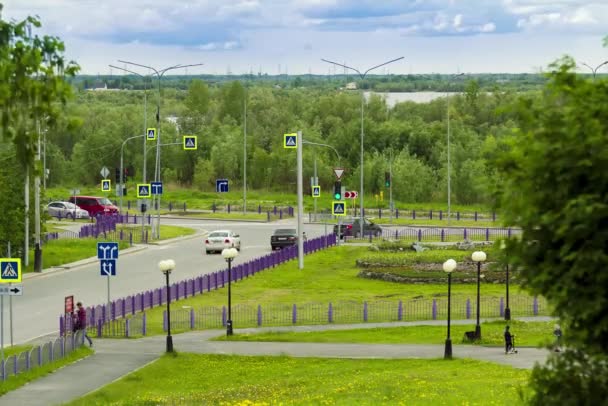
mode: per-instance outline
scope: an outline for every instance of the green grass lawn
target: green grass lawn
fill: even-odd
[[[444,227],[448,227],[447,219],[440,220],[436,219],[431,220],[427,219],[412,219],[411,217],[407,218],[401,217],[397,219],[394,216],[391,223],[388,216],[383,213],[383,218],[373,218],[374,223],[379,224],[384,226],[393,225],[423,226]],[[451,219],[449,226],[452,227],[467,227],[471,228],[478,227],[487,228],[485,227],[494,228],[499,228],[504,226],[498,221],[479,220],[477,221],[466,219],[457,220]]]
[[[155,362],[95,392],[68,404],[71,405],[197,405],[334,405],[484,405],[522,404],[517,391],[526,387],[529,371],[468,359],[446,361],[438,359],[428,360],[394,360],[332,359],[277,357],[252,357],[179,353],[175,355],[165,355]]]
[[[42,262],[45,269],[50,267],[59,266],[80,260],[92,257],[97,255],[97,241],[106,241],[105,236],[101,235],[97,238],[80,238],[51,240],[44,244],[42,250]],[[161,240],[194,234],[196,231],[190,228],[184,227],[161,225]],[[124,229],[127,233],[131,228],[135,237],[141,235],[141,225],[133,227],[129,225],[119,225],[116,230]],[[29,265],[24,268],[24,272],[33,272],[34,266],[34,250],[31,249],[29,255]],[[119,250],[130,248],[128,240],[119,241]],[[134,238],[134,243],[140,240],[135,238]],[[107,241],[113,241],[111,237]]]
[[[53,372],[54,371],[81,359],[93,354],[93,349],[83,346],[70,353],[64,358],[42,366],[34,368],[32,370],[19,374],[15,376],[11,376],[4,382],[0,380],[0,395],[16,389],[32,381],[36,380]]]
[[[364,301],[387,301],[395,303],[400,300],[427,299],[444,299],[447,294],[447,279],[445,284],[401,284],[379,280],[362,279],[356,276],[360,270],[355,264],[355,260],[369,252],[366,247],[342,246],[318,252],[305,257],[303,270],[298,270],[298,261],[290,261],[275,268],[266,270],[250,278],[234,283],[232,287],[232,306],[245,305],[255,306],[259,303],[263,306],[284,304],[288,307],[294,304],[320,303],[326,308],[328,302],[353,302],[359,305]],[[195,309],[205,306],[221,307],[227,303],[226,293],[227,287],[177,301],[172,309],[178,310],[183,306],[189,306]],[[474,301],[476,294],[476,284],[453,284],[452,289],[453,303],[462,303],[468,298]],[[147,310],[148,335],[164,334],[161,328],[164,306]],[[482,300],[504,297],[504,286],[500,284],[483,283],[481,287]],[[530,297],[514,283],[510,288],[512,302],[511,306],[514,316],[519,311],[517,299]],[[244,327],[243,323],[234,325]],[[439,318],[446,317],[440,313]],[[181,331],[176,327],[175,332]]]
[[[25,351],[29,351],[34,347],[31,345],[21,345],[9,346],[7,345],[4,349],[4,354],[5,358],[7,358],[13,355],[17,355]]]
[[[447,324],[442,326],[417,326],[345,330],[302,332],[271,332],[252,334],[237,334],[227,338],[223,331],[215,340],[220,341],[250,341],[344,343],[404,344],[445,344]],[[482,338],[479,344],[491,346],[504,346],[504,325],[510,325],[510,331],[516,335],[516,346],[544,346],[552,343],[554,339],[552,335],[554,321],[544,322],[527,322],[512,320],[508,321],[494,321],[481,324]],[[451,336],[453,344],[469,344],[470,342],[464,340],[464,332],[474,330],[474,325],[451,325]]]
[[[244,220],[267,221],[268,217],[266,213],[259,214],[250,212],[246,214],[234,211],[230,213],[224,212],[207,212],[203,213],[199,212],[189,212],[177,211],[162,211],[161,214],[166,215],[178,216],[186,218],[216,219]],[[275,216],[271,214],[271,220],[277,220],[280,216]]]

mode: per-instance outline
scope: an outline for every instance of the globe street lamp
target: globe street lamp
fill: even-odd
[[[175,269],[175,264],[174,260],[171,259],[167,260],[161,260],[158,264],[160,271],[165,275],[166,279],[166,289],[167,293],[166,297],[167,305],[167,329],[166,348],[166,352],[173,352],[173,345],[171,333],[170,305],[171,299],[169,280],[169,276],[173,269]]]
[[[360,197],[360,234],[362,238],[364,235],[364,108],[365,96],[362,87],[361,89],[361,118],[360,141]],[[355,68],[340,63],[325,59],[321,59],[322,61],[351,70],[357,73],[363,81],[368,73],[378,68],[403,59],[405,57],[400,57],[393,59],[372,67],[362,72]]]
[[[477,263],[477,292],[476,315],[476,319],[475,338],[479,341],[481,338],[480,315],[480,289],[481,267],[481,262],[484,262],[486,259],[486,253],[482,251],[475,251],[472,255],[472,260]]]
[[[592,71],[593,77],[593,81],[595,81],[596,76],[598,69],[607,64],[608,64],[608,61],[605,61],[603,62],[594,68],[586,63],[582,63],[582,65],[588,68]]]
[[[457,266],[456,260],[449,259],[443,263],[443,270],[447,273],[448,277],[448,299],[447,322],[447,337],[445,343],[444,359],[452,359],[452,344],[450,336],[451,307],[451,272],[455,270]]]
[[[228,317],[226,325],[227,327],[227,336],[233,335],[233,330],[231,314],[231,264],[234,259],[238,254],[237,248],[231,247],[233,248],[229,248],[223,249],[222,254],[223,258],[227,261],[228,265]]]

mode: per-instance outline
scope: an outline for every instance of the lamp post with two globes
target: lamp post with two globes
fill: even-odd
[[[457,262],[453,259],[449,259],[443,263],[443,270],[447,273],[448,277],[448,298],[447,321],[447,337],[445,343],[444,359],[452,359],[452,344],[450,334],[451,310],[451,272],[455,270],[457,266]]]

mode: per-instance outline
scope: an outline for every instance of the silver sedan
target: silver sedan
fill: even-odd
[[[55,201],[57,202],[52,202],[47,205],[47,211],[51,217],[55,217],[59,219],[65,218],[70,219],[88,219],[90,214],[73,203],[61,201]]]
[[[232,231],[230,230],[218,230],[210,232],[205,241],[205,252],[208,254],[212,252],[220,252],[224,249],[233,247],[240,251],[241,245],[240,236]]]

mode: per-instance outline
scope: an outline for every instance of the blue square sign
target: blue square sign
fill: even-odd
[[[151,194],[154,195],[162,195],[163,193],[163,186],[162,182],[151,182],[150,186],[151,188]]]
[[[8,283],[21,282],[21,262],[19,258],[0,258],[0,283]]]
[[[118,259],[119,250],[118,243],[114,242],[98,242],[97,247],[97,255],[98,259],[102,260],[107,259]]]
[[[109,259],[105,260],[101,260],[100,263],[100,275],[103,276],[116,276],[116,260],[112,259]]]
[[[228,179],[216,179],[216,192],[220,193],[224,193],[229,191],[229,184]]]

